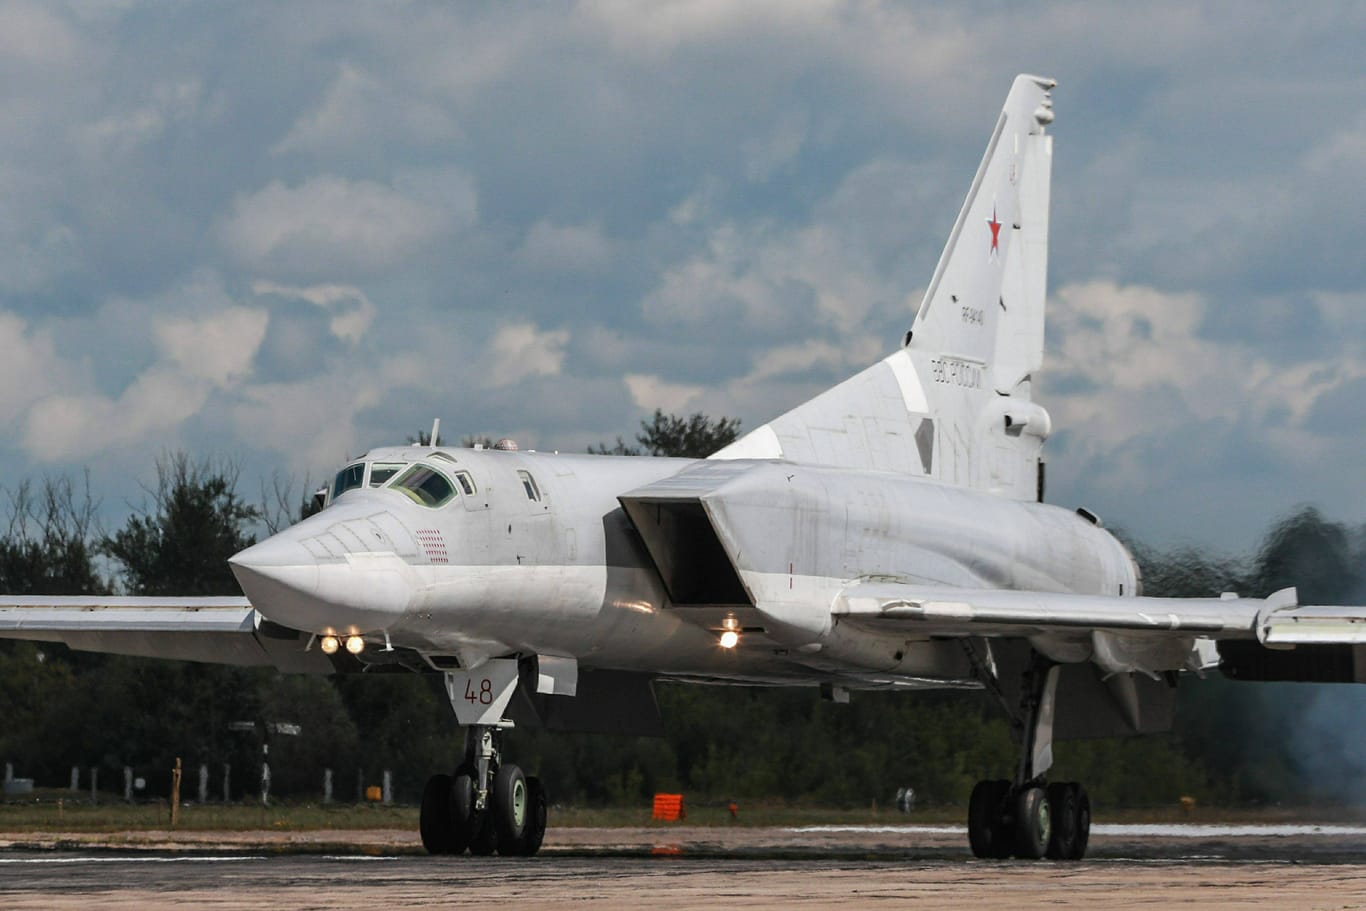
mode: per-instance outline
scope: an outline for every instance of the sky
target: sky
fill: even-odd
[[[750,429],[896,349],[917,307],[1015,73],[1056,77],[1047,364],[1036,397],[1053,415],[1048,500],[1082,506],[1156,547],[1185,543],[1245,554],[1273,520],[1304,503],[1353,525],[1366,521],[1366,257],[1360,252],[1366,220],[1366,5],[1352,4],[722,2],[329,3],[0,3],[0,484],[88,472],[104,514],[119,523],[172,450],[236,462],[248,497],[273,478],[316,484],[365,448],[402,442],[440,416],[444,436],[514,437],[524,448],[576,451],[634,433],[652,410],[737,417]]]

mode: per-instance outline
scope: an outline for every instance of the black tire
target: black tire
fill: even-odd
[[[1012,846],[1009,832],[1004,819],[1004,809],[1010,788],[1009,782],[1002,780],[984,780],[978,782],[971,793],[969,808],[968,830],[970,846],[975,857],[986,859],[996,859],[1008,856]]]
[[[1015,855],[1022,859],[1038,859],[1044,856],[1051,833],[1051,821],[1048,801],[1043,789],[1038,787],[1026,787],[1020,791],[1015,800],[1015,823],[1014,827]]]
[[[535,855],[541,847],[546,829],[548,812],[547,796],[543,785],[538,777],[526,777],[528,799],[525,831],[519,854],[527,857]]]
[[[1072,860],[1080,860],[1085,856],[1089,841],[1089,833],[1091,825],[1091,806],[1088,794],[1083,786],[1075,782],[1070,784],[1074,792],[1077,818],[1076,836],[1072,853],[1066,858]]]
[[[475,780],[473,772],[467,766],[461,766],[453,777],[450,796],[451,836],[451,853],[463,854],[469,846],[473,835],[471,824],[475,816],[473,807]]]
[[[1077,790],[1074,783],[1053,783],[1048,786],[1045,793],[1047,798],[1051,817],[1051,833],[1045,853],[1046,858],[1056,860],[1071,859],[1075,849],[1078,826]]]
[[[423,845],[429,854],[440,855],[456,853],[451,809],[452,777],[443,773],[431,777],[424,788],[420,809],[420,834]]]
[[[494,778],[490,813],[496,833],[499,853],[513,857],[522,854],[525,844],[530,802],[526,776],[519,767],[513,764],[504,764],[499,767]]]

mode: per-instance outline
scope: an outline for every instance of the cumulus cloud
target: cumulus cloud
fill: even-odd
[[[230,387],[244,379],[265,333],[266,313],[236,306],[199,318],[173,318],[153,327],[161,357],[141,373],[116,396],[96,391],[74,391],[41,397],[32,403],[24,419],[23,444],[30,456],[42,461],[60,461],[164,437],[200,411],[214,391]]]
[[[1360,357],[1314,358],[1282,364],[1236,340],[1211,340],[1200,333],[1210,304],[1201,294],[1163,292],[1153,288],[1098,281],[1063,286],[1052,296],[1049,315],[1052,344],[1041,380],[1041,400],[1053,414],[1055,428],[1072,431],[1068,446],[1071,457],[1082,462],[1097,484],[1137,490],[1181,466],[1180,444],[1227,434],[1227,428],[1252,429],[1262,456],[1301,470],[1325,455],[1332,442],[1315,432],[1309,420],[1317,404],[1366,374]],[[1166,465],[1153,465],[1152,440],[1172,439],[1174,447]]]
[[[867,277],[859,274],[853,264],[831,255],[839,243],[829,226],[817,225],[790,231],[775,231],[770,224],[745,228],[727,223],[712,231],[705,251],[668,269],[642,306],[647,318],[660,325],[729,325],[787,335],[795,325],[806,331],[831,327],[863,315],[878,296]]]
[[[451,112],[409,91],[401,91],[389,80],[376,77],[354,62],[343,61],[331,86],[316,105],[298,118],[271,150],[276,155],[297,154],[324,155],[343,147],[360,157],[401,144],[424,145],[459,141],[461,133]]]
[[[171,319],[155,327],[156,337],[167,359],[186,376],[204,380],[215,386],[225,386],[249,373],[252,360],[264,337],[268,318],[265,311],[234,306],[201,320]]]
[[[751,32],[775,28],[790,30],[814,29],[839,12],[841,5],[833,0],[814,0],[796,3],[783,0],[756,0],[750,3],[736,4],[718,0],[673,0],[644,7],[624,0],[593,0],[582,5],[583,13],[607,29],[618,51],[640,54],[666,55],[685,45],[732,41]]]
[[[24,319],[12,313],[0,311],[0,425],[11,426],[34,402],[61,385],[60,379],[64,372],[55,350],[53,338],[48,331],[33,330]]]
[[[690,403],[704,391],[704,386],[670,383],[657,376],[644,374],[625,374],[624,381],[636,406],[648,411],[659,409],[671,413],[682,413],[688,408]]]
[[[80,41],[67,22],[43,5],[19,2],[0,5],[0,61],[6,61],[5,66],[57,66],[69,62],[78,50]]]
[[[564,366],[565,348],[571,334],[565,329],[541,330],[534,322],[516,321],[499,327],[491,339],[484,375],[484,384],[495,387],[512,385],[531,376],[554,376],[560,374]]]
[[[258,295],[273,295],[305,301],[329,313],[329,328],[334,336],[353,345],[357,343],[370,327],[377,312],[375,305],[363,291],[352,285],[329,284],[299,287],[284,285],[266,281],[259,281],[252,284],[252,291]]]
[[[135,153],[139,148],[157,140],[175,127],[176,121],[188,119],[196,113],[201,100],[202,88],[198,80],[193,79],[159,85],[152,90],[150,100],[129,109],[108,114],[81,129],[79,141],[82,149],[88,158],[98,161],[111,156],[125,156]]]
[[[451,216],[433,201],[415,199],[374,181],[353,181],[331,176],[313,177],[292,188],[276,180],[257,192],[237,198],[220,232],[225,247],[245,266],[263,273],[285,275],[361,274],[398,265],[434,240],[450,224]]]

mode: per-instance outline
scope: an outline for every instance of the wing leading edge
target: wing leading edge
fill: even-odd
[[[333,665],[320,651],[307,649],[307,636],[265,620],[244,597],[201,597],[169,598],[117,596],[0,596],[0,638],[62,643],[76,650],[246,666],[272,666],[287,672],[332,673]]]

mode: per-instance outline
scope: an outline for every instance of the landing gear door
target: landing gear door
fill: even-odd
[[[448,698],[461,726],[503,724],[504,714],[518,683],[518,662],[514,659],[492,659],[469,671],[461,670],[444,674]]]

